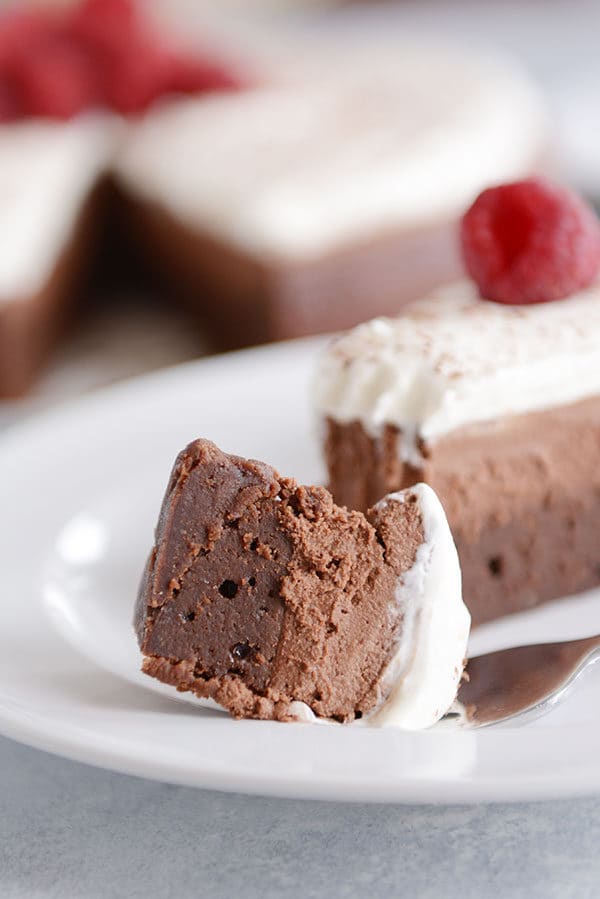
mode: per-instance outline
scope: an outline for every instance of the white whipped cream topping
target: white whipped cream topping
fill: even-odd
[[[43,287],[71,236],[78,216],[91,190],[110,160],[118,130],[115,121],[106,116],[85,116],[69,123],[34,120],[0,126],[0,303],[25,298]]]
[[[410,495],[416,496],[421,514],[424,537],[413,567],[400,578],[396,591],[395,601],[403,616],[400,641],[394,656],[383,675],[381,688],[386,692],[392,684],[388,699],[368,720],[368,724],[416,730],[431,726],[445,714],[455,700],[464,667],[470,628],[470,615],[462,599],[461,573],[456,549],[443,508],[435,493],[428,485],[419,484],[414,487],[385,497],[375,508],[394,502],[404,503]]]
[[[427,484],[419,484],[411,488],[387,496],[374,508],[383,508],[390,503],[403,503],[411,496],[416,496],[421,516],[424,539],[417,552],[415,563],[398,581],[393,602],[392,618],[402,617],[400,638],[395,652],[382,675],[380,689],[387,700],[369,716],[356,722],[352,726],[389,726],[412,730],[424,729],[436,723],[450,708],[455,701],[463,670],[470,629],[470,615],[462,599],[461,573],[456,549],[443,508],[434,491]],[[300,723],[333,723],[316,716],[308,705],[300,701],[293,701],[289,707],[289,715]]]
[[[234,94],[216,95],[163,106],[134,129],[116,167],[125,188],[159,205],[191,227],[206,230],[247,251],[279,257],[308,257],[378,231],[455,217],[484,186],[528,173],[543,153],[545,125],[537,92],[513,67],[436,48],[393,43],[369,50],[352,48],[345,55],[331,48],[317,52],[295,44],[277,57],[261,48],[263,65],[272,67],[264,86]]]
[[[314,385],[315,402],[321,415],[343,422],[357,420],[375,437],[386,423],[402,429],[401,451],[404,459],[419,464],[417,438],[429,442],[462,426],[569,403],[600,393],[600,284],[563,300],[528,306],[509,306],[480,300],[473,283],[464,281],[446,287],[406,307],[403,315],[395,319],[376,319],[359,326],[333,343],[323,355]]]

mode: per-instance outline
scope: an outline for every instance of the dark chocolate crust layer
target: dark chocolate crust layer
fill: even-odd
[[[197,440],[179,455],[173,470],[158,523],[156,539],[139,592],[135,621],[146,673],[183,690],[214,699],[237,717],[289,719],[291,701],[304,701],[317,715],[347,721],[370,711],[381,699],[380,678],[397,644],[402,618],[394,599],[398,577],[413,565],[424,534],[417,505],[394,503],[367,516],[337,507],[325,488],[300,486],[262,463],[224,454],[209,441]]]
[[[368,435],[359,423],[342,424],[328,421],[325,448],[331,489],[336,501],[351,508],[365,509],[384,494],[424,480],[432,486],[443,503],[457,547],[462,568],[464,597],[475,625],[564,596],[600,585],[600,398],[595,398],[560,407],[461,429],[421,448],[424,460],[420,468],[411,467],[400,461],[398,429],[388,426],[378,440]]]
[[[459,276],[462,270],[457,249],[456,225],[447,221],[375,236],[367,241],[347,246],[304,261],[253,256],[176,220],[167,210],[141,199],[122,195],[122,204],[130,224],[130,234],[138,240],[145,258],[163,274],[188,306],[210,326],[217,346],[224,349],[342,329],[375,315],[396,313],[405,302]]]

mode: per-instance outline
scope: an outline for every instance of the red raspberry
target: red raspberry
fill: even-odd
[[[111,70],[105,78],[106,99],[109,106],[124,115],[134,115],[144,112],[165,90],[168,82],[169,60],[159,47],[147,44],[135,48],[133,52],[128,52],[124,55],[116,56],[113,61]]]
[[[17,77],[24,110],[27,115],[65,119],[70,118],[82,111],[97,104],[99,100],[97,77],[85,55],[76,47],[61,41],[53,41],[38,47],[35,54],[30,54],[22,60],[17,71]]]
[[[461,238],[463,258],[468,273],[476,283],[481,297],[488,300],[515,305],[545,302],[565,297],[590,284],[600,268],[600,223],[591,208],[572,191],[539,178],[532,178],[488,189],[482,192],[461,220]]]
[[[137,17],[136,5],[128,0],[88,0],[73,9],[66,24],[66,29],[73,40],[86,49],[99,69],[109,72],[115,59],[130,53],[135,53],[140,34],[140,23]]]
[[[129,0],[86,0],[79,5],[75,6],[66,22],[66,28],[73,37],[89,45],[90,49],[101,52],[124,46],[138,33],[139,21],[137,13],[137,4]]]
[[[0,17],[0,66],[13,65],[43,38],[49,28],[55,26],[55,19],[46,9],[13,9]]]
[[[159,96],[166,91],[170,61],[170,56],[160,43],[149,26],[139,14],[138,5],[130,0],[86,0],[73,14],[69,29],[74,36],[86,48],[103,78],[105,103],[114,110],[125,115],[141,113]]]
[[[138,0],[83,0],[76,9],[77,13],[80,17],[104,27],[109,24],[113,26],[119,25],[127,30],[138,20]]]
[[[4,73],[0,72],[0,123],[4,123],[16,120],[22,115],[21,105],[19,95],[15,85],[12,83],[12,79],[5,77]]]
[[[90,107],[105,106],[125,115],[133,115],[143,112],[159,97],[169,92],[194,93],[233,89],[243,86],[235,76],[209,57],[198,61],[179,56],[161,41],[140,14],[135,0],[85,0],[79,5],[61,14],[46,10],[19,11],[0,17],[0,121],[8,121],[28,115],[67,119]]]
[[[24,114],[18,76],[21,61],[25,58],[30,46],[35,46],[47,25],[47,12],[14,9],[0,17],[0,122],[8,122],[20,119]]]

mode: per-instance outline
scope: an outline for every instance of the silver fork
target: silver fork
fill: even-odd
[[[462,727],[483,727],[517,719],[519,725],[547,713],[568,695],[583,672],[600,659],[600,635],[564,642],[520,646],[470,658],[466,667],[466,676],[459,689],[457,703],[443,720],[456,719]]]

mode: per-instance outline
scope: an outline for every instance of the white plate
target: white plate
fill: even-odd
[[[230,720],[224,713],[202,708],[141,675],[130,619],[138,580],[149,547],[161,497],[175,453],[194,436],[208,436],[226,450],[264,459],[302,480],[319,481],[323,475],[307,400],[307,385],[319,341],[308,341],[244,352],[194,363],[121,385],[34,420],[6,434],[0,444],[0,731],[43,749],[124,772],[198,786],[292,797],[417,802],[508,800],[589,793],[600,789],[600,725],[595,678],[592,674],[566,704],[535,724],[476,732],[433,731],[411,734],[393,730]],[[600,593],[592,593],[481,629],[472,641],[475,651],[527,641],[573,637],[600,631]]]

